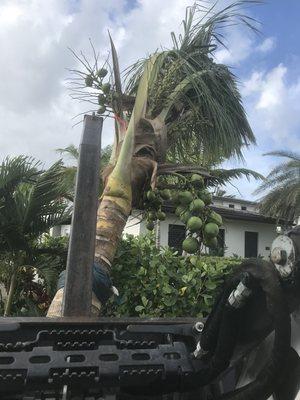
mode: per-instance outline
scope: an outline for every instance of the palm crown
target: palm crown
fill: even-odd
[[[247,120],[238,89],[236,78],[227,66],[215,62],[213,57],[217,48],[222,45],[222,31],[227,26],[243,22],[255,30],[255,23],[253,19],[243,14],[242,9],[245,5],[258,2],[251,1],[237,1],[220,11],[214,12],[216,4],[208,9],[198,3],[188,8],[183,22],[184,32],[177,37],[172,32],[173,48],[156,52],[147,58],[138,61],[126,70],[125,88],[123,91],[116,51],[111,40],[114,77],[113,84],[103,83],[102,69],[98,70],[98,60],[92,65],[79,58],[86,71],[72,71],[82,79],[85,75],[90,79],[88,83],[88,93],[83,82],[74,81],[73,97],[100,104],[100,112],[110,116],[112,111],[117,120],[115,141],[116,153],[124,139],[126,129],[134,111],[137,125],[135,131],[135,153],[155,155],[158,160],[165,161],[167,156],[180,162],[201,158],[202,164],[233,156],[242,157],[242,147],[255,142],[255,138]],[[145,136],[148,140],[145,145]]]
[[[283,157],[288,160],[280,164],[272,170],[261,185],[256,192],[257,194],[269,191],[261,200],[261,211],[267,215],[277,218],[283,218],[289,221],[293,221],[300,216],[300,154],[286,151],[276,151],[265,154],[274,156]]]

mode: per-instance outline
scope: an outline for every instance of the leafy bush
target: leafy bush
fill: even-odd
[[[156,248],[153,236],[134,237],[129,235],[120,244],[114,264],[112,274],[113,280],[121,295],[113,299],[109,302],[104,311],[106,316],[145,316],[160,317],[189,316],[201,317],[206,315],[210,310],[219,287],[223,282],[226,275],[230,273],[234,266],[240,264],[241,260],[221,257],[201,256],[190,256],[186,258],[177,254],[174,250],[167,248],[160,249]]]

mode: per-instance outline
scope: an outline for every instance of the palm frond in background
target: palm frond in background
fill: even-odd
[[[269,192],[261,198],[261,204],[260,208],[262,213],[278,218],[282,218],[291,221],[295,221],[300,215],[300,154],[284,151],[273,151],[275,152],[266,153],[265,155],[277,156],[286,158],[287,160],[276,167],[272,170],[260,186],[256,191],[255,194],[261,194],[267,191]]]
[[[66,189],[62,176],[63,172],[63,166],[61,160],[54,164],[47,170],[40,168],[41,164],[28,157],[7,158],[0,166],[0,244],[1,256],[4,261],[9,253],[9,263],[2,262],[8,268],[9,282],[8,296],[5,309],[5,315],[9,315],[13,302],[13,296],[21,274],[23,270],[30,270],[43,261],[41,258],[36,258],[35,251],[45,233],[49,232],[50,228],[66,223],[70,223],[71,215],[71,208],[65,199]],[[55,260],[55,256],[47,267],[51,269]]]

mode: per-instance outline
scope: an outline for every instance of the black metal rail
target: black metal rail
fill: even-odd
[[[90,396],[101,396],[108,390],[115,393],[147,393],[151,394],[187,391],[185,380],[192,377],[202,362],[194,359],[192,354],[200,337],[200,332],[195,327],[196,319],[158,319],[154,321],[134,319],[103,319],[99,321],[88,319],[82,321],[72,318],[63,318],[56,320],[38,318],[0,319],[0,387],[1,399],[21,399],[34,394],[35,398],[62,398],[63,389],[67,386],[69,399],[76,395],[86,399]]]

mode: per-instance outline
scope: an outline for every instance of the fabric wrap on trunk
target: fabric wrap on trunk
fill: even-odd
[[[104,305],[112,294],[112,282],[109,275],[106,271],[105,268],[98,263],[94,263],[92,269],[93,269],[92,276],[92,289],[95,295],[99,301]],[[57,291],[65,286],[66,270],[65,270],[60,273],[57,285]]]

